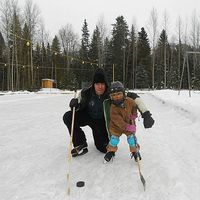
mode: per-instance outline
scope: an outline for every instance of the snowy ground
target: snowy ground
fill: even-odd
[[[66,191],[69,186],[66,175],[69,171],[68,148],[69,142],[69,138],[67,130],[62,121],[62,116],[68,109],[69,100],[73,97],[73,94],[62,94],[58,93],[50,94],[36,93],[0,95],[0,200],[61,200],[65,199],[82,200],[131,200],[135,199],[140,200],[198,200],[200,197],[200,131],[200,92],[192,92],[192,97],[190,98],[187,91],[182,91],[179,96],[177,91],[164,90],[151,92],[139,91],[138,92],[152,113],[156,122],[154,127],[148,130],[144,129],[141,118],[137,122],[138,130],[137,132],[138,140],[141,146],[141,153],[142,157],[141,166],[142,173],[146,180],[146,191],[144,192],[140,180],[136,163],[129,158],[128,146],[126,142],[126,138],[122,136],[117,154],[112,164],[103,164],[103,154],[99,153],[94,147],[91,132],[88,126],[83,129],[87,132],[87,137],[89,145],[89,152],[83,156],[72,159],[70,171],[71,179],[70,183],[71,195],[68,197]],[[85,181],[85,187],[81,188],[76,188],[76,182],[80,180]]]

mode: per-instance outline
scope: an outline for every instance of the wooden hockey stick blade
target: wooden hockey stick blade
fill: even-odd
[[[144,188],[144,192],[146,187],[146,182],[142,174],[140,172],[140,178]]]

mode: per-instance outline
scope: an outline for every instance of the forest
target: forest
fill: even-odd
[[[83,20],[81,37],[73,31],[73,24],[67,23],[59,29],[57,34],[51,39],[41,19],[41,14],[38,7],[31,0],[27,0],[24,8],[20,8],[16,0],[2,0],[0,3],[0,91],[17,91],[21,90],[36,91],[41,88],[41,80],[46,78],[54,80],[54,87],[60,89],[71,89],[75,87],[81,88],[90,84],[94,70],[100,67],[104,68],[107,74],[109,83],[115,80],[123,82],[126,88],[133,89],[177,89],[181,88],[190,89],[200,89],[200,20],[199,13],[195,13],[191,14],[191,19],[186,23],[181,17],[177,17],[176,22],[176,32],[172,35],[169,31],[169,22],[167,12],[163,14],[162,26],[158,25],[158,20],[157,11],[154,7],[149,14],[149,21],[148,25],[138,28],[133,24],[129,27],[126,20],[122,15],[116,16],[111,25],[111,31],[106,31],[106,27],[104,21],[100,19],[97,23],[94,30],[89,30],[87,19]]]

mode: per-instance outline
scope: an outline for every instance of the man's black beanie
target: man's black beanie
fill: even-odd
[[[96,83],[105,83],[107,87],[108,85],[105,73],[103,69],[102,68],[98,68],[95,72],[95,73],[93,77],[93,85]]]

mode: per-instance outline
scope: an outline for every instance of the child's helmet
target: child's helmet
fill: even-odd
[[[122,83],[118,81],[111,83],[110,90],[110,97],[113,104],[120,107],[124,107],[125,93],[125,89]],[[114,99],[113,95],[115,94],[113,93],[118,93],[121,92],[123,93],[123,97],[120,99]]]
[[[121,92],[125,93],[125,89],[123,85],[120,81],[115,81],[117,82],[112,82],[110,87],[110,91],[111,95],[112,93]]]

